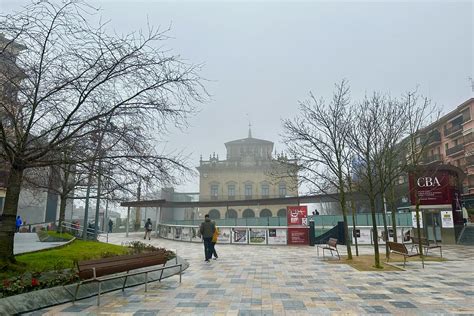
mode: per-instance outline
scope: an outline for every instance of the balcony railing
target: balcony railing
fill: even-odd
[[[442,155],[438,154],[433,155],[429,156],[423,158],[423,162],[426,164],[428,164],[436,162],[441,162],[443,158],[442,159]]]
[[[436,143],[441,141],[441,133],[437,130],[435,130],[424,136],[423,135],[421,141],[422,139],[423,144],[431,144]]]
[[[446,150],[446,155],[449,156],[453,155],[460,152],[464,150],[464,144],[459,144],[455,146]]]
[[[462,131],[462,125],[455,125],[450,128],[445,128],[444,131],[444,136],[452,136],[456,133]]]
[[[466,166],[474,166],[474,155],[470,155],[465,157],[466,161]]]
[[[474,133],[472,132],[470,133],[469,133],[465,135],[464,136],[464,143],[466,146],[466,144],[474,142]]]

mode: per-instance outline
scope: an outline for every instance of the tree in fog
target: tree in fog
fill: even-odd
[[[428,103],[419,104],[404,98],[400,99],[393,99],[379,93],[375,93],[371,96],[366,98],[356,106],[353,129],[350,135],[352,148],[361,163],[356,171],[359,179],[358,190],[367,195],[369,201],[371,213],[375,259],[375,267],[381,268],[380,263],[378,241],[378,230],[376,220],[376,202],[378,198],[383,203],[388,199],[392,214],[392,228],[396,236],[396,210],[393,192],[396,180],[414,168],[419,169],[425,144],[421,143],[412,148],[420,129],[427,123],[426,118]],[[389,235],[385,209],[383,206],[381,210],[383,222],[385,242]],[[386,257],[390,256],[386,246]]]
[[[159,133],[167,123],[178,125],[185,124],[188,115],[194,112],[194,103],[203,101],[206,96],[196,66],[187,64],[160,48],[167,34],[151,27],[145,32],[137,32],[122,36],[108,34],[104,24],[88,22],[97,18],[92,7],[81,1],[67,1],[62,3],[42,1],[27,6],[21,11],[0,17],[1,44],[0,49],[1,56],[0,79],[4,88],[0,100],[0,159],[6,162],[9,172],[8,184],[0,228],[0,257],[13,262],[13,240],[19,196],[25,170],[31,168],[45,167],[64,164],[62,157],[66,147],[96,133],[102,127],[99,123],[111,117],[126,124],[131,121],[140,121],[144,129],[151,133]],[[72,156],[68,164],[84,162],[84,156]],[[127,153],[118,155],[127,160]]]
[[[346,175],[347,171],[346,164],[350,156],[347,136],[350,130],[351,113],[350,104],[350,91],[348,83],[344,80],[335,85],[335,90],[330,101],[316,98],[312,93],[310,98],[300,103],[300,112],[296,118],[284,120],[284,141],[287,145],[290,155],[298,158],[299,175],[303,181],[320,191],[327,192],[328,188],[334,188],[338,194],[344,222],[344,233],[347,247],[348,259],[352,259],[352,254],[348,230],[346,194]]]

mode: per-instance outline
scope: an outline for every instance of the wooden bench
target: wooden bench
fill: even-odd
[[[337,242],[338,240],[334,238],[330,238],[326,244],[317,245],[317,254],[319,257],[319,249],[322,249],[323,253],[323,259],[324,257],[324,250],[330,250],[332,256],[334,256],[333,253],[334,250],[336,252],[339,259],[340,261],[340,256],[337,247]]]
[[[149,253],[117,256],[99,259],[83,261],[77,262],[78,275],[81,281],[78,283],[75,291],[73,304],[75,302],[80,285],[87,283],[94,282],[98,282],[98,290],[97,305],[100,305],[101,286],[101,282],[118,278],[125,277],[121,291],[124,291],[128,276],[141,274],[145,274],[145,291],[147,293],[148,273],[161,270],[159,281],[161,281],[163,275],[163,271],[170,268],[179,267],[179,280],[181,284],[182,272],[182,264],[178,264],[176,256],[176,264],[172,265],[166,266],[167,259],[164,252],[151,252]],[[143,271],[130,272],[130,271],[148,267],[154,267]]]
[[[393,253],[401,255],[404,257],[404,268],[406,265],[406,258],[415,257],[415,256],[419,256],[419,253],[409,252],[408,251],[404,243],[389,242],[388,240],[387,245],[389,247],[390,253]],[[424,269],[424,263],[423,256],[421,256],[422,262],[422,266]],[[389,257],[388,256],[387,261],[388,262],[389,261]]]
[[[411,237],[412,243],[412,245],[411,252],[415,246],[417,252],[419,251],[418,247],[420,243],[425,250],[425,255],[429,255],[428,254],[429,249],[432,249],[439,248],[441,259],[442,257],[442,249],[441,245],[440,245],[435,242],[435,244],[430,244],[429,240],[426,238]]]

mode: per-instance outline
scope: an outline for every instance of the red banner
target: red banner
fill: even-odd
[[[287,206],[287,225],[290,226],[299,226],[303,225],[307,226],[307,206]]]
[[[309,245],[309,230],[307,226],[307,206],[287,206],[287,215],[288,237],[288,244],[293,245]]]
[[[288,244],[293,245],[308,245],[309,243],[309,232],[308,228],[301,227],[295,228],[290,228],[289,226],[288,231]]]

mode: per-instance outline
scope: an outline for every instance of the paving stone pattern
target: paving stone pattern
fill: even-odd
[[[356,315],[364,314],[395,315],[429,315],[474,314],[474,247],[464,246],[443,246],[443,255],[452,260],[444,262],[427,262],[424,270],[419,262],[408,262],[406,271],[384,272],[360,272],[346,265],[331,264],[316,255],[316,251],[313,247],[217,245],[219,259],[208,263],[204,262],[204,254],[202,244],[153,239],[153,245],[177,250],[179,255],[191,264],[183,275],[183,283],[179,284],[177,277],[149,284],[146,294],[143,285],[102,295],[100,308],[95,305],[95,298],[78,301],[75,305],[68,303],[32,313],[32,315],[59,315],[63,314],[102,315]],[[119,245],[123,241],[141,239],[138,235],[127,238],[122,234],[113,234],[108,240]],[[362,247],[361,252],[368,253],[372,251],[370,247]]]

